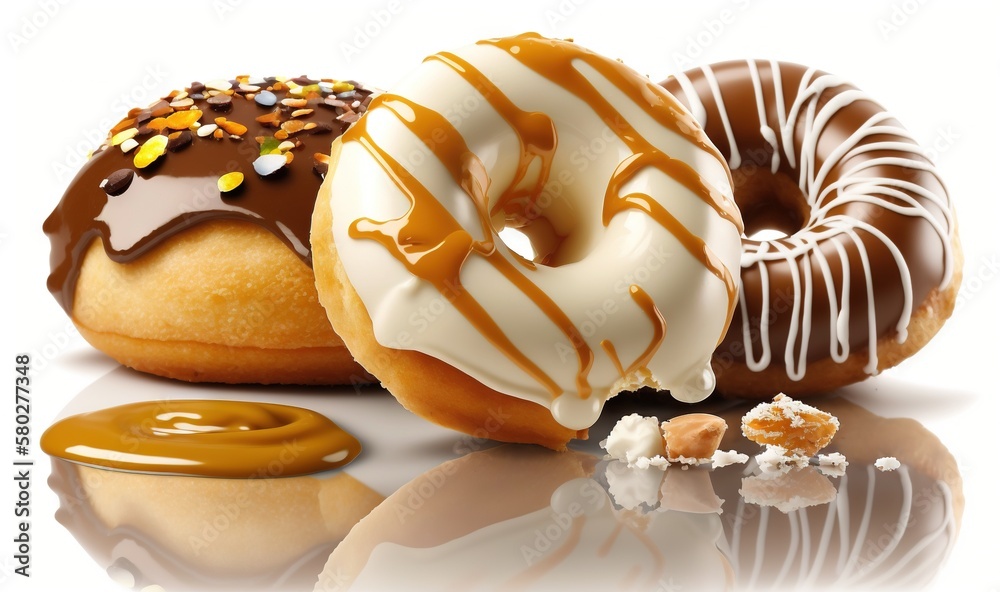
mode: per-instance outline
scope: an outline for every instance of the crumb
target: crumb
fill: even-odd
[[[712,462],[712,457],[718,447],[727,428],[725,420],[714,415],[702,413],[693,413],[675,417],[665,422],[660,426],[663,434],[668,461],[691,465],[706,464]]]
[[[749,459],[748,455],[740,453],[734,450],[724,451],[716,450],[711,459],[713,469],[724,467],[734,464],[745,464]]]
[[[625,462],[631,468],[640,468],[645,469],[653,467],[663,469],[668,465],[664,443],[657,418],[653,417],[643,417],[634,413],[623,417],[618,421],[607,438],[599,444],[608,452],[608,457]]]
[[[755,460],[762,473],[766,476],[771,476],[788,473],[792,468],[803,468],[808,466],[809,462],[809,457],[803,455],[790,453],[789,451],[779,446],[768,445],[763,452],[755,456]]]
[[[666,469],[670,464],[666,458],[660,455],[656,455],[651,457],[647,457],[641,456],[635,459],[635,462],[629,467],[641,469],[647,469],[651,467],[662,469]]]
[[[901,463],[894,457],[881,457],[874,462],[874,466],[879,470],[884,472],[889,471],[893,471],[901,467]]]
[[[820,454],[817,459],[818,469],[825,475],[835,477],[839,477],[844,476],[849,463],[844,455],[840,453],[831,453],[829,454]]]
[[[747,438],[759,444],[779,446],[790,454],[810,457],[829,444],[839,427],[837,418],[816,408],[795,400],[783,394],[779,394],[770,402],[761,403],[749,411],[742,419],[742,431]]]

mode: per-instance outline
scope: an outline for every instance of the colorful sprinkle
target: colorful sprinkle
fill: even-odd
[[[231,172],[221,176],[218,180],[217,184],[219,189],[222,193],[227,193],[232,191],[239,187],[244,182],[244,175],[240,172]]]
[[[169,106],[167,102],[161,100],[150,107],[150,113],[152,117],[161,117],[169,114],[173,112],[173,108]]]
[[[157,132],[161,131],[168,127],[167,118],[163,117],[158,117],[148,122],[145,127]]]
[[[281,124],[281,130],[285,132],[290,135],[296,133],[300,131],[305,127],[305,123],[301,121],[294,120],[290,120],[285,122]]]
[[[278,139],[272,137],[264,139],[261,143],[260,151],[260,155],[271,154],[274,150],[279,150],[280,142]]]
[[[205,83],[205,87],[211,90],[220,91],[227,91],[232,89],[232,84],[227,80],[213,80]]]
[[[266,90],[257,94],[254,98],[256,103],[262,106],[269,107],[275,105],[277,101],[277,97],[271,92]]]
[[[241,136],[248,131],[247,127],[239,123],[227,120],[225,117],[218,117],[213,121],[220,127],[228,133],[237,136]]]
[[[212,135],[218,128],[217,124],[212,123],[199,127],[196,132],[198,136],[203,138]]]
[[[122,152],[127,153],[136,148],[140,144],[133,138],[124,141],[120,146]]]
[[[232,105],[232,99],[229,95],[221,94],[219,95],[213,96],[207,99],[207,103],[209,104],[212,110],[219,111],[228,111]]]
[[[254,169],[260,176],[267,176],[275,172],[285,166],[287,162],[286,157],[282,154],[268,154],[258,157],[253,164]]]
[[[280,109],[276,109],[270,113],[256,117],[255,120],[259,123],[266,125],[270,125],[274,127],[278,127],[280,123],[281,119]]]
[[[176,112],[167,117],[165,121],[167,127],[176,130],[184,130],[190,127],[202,117],[202,111],[195,109],[190,109],[192,110]]]
[[[135,125],[136,121],[137,120],[131,117],[124,119],[112,128],[110,133],[113,135],[119,133],[119,132]]]
[[[168,137],[167,150],[174,152],[180,151],[192,143],[193,139],[193,136],[190,131],[186,130],[171,133]]]
[[[137,168],[145,168],[157,160],[165,152],[168,141],[167,137],[162,135],[155,135],[150,138],[140,147],[133,160],[134,164]]]
[[[194,104],[194,100],[191,98],[184,98],[184,99],[172,101],[169,106],[175,109],[185,109],[190,107]]]
[[[328,172],[330,156],[323,153],[314,153],[314,164],[313,168],[314,172],[321,176],[324,176]]]
[[[111,145],[116,146],[127,140],[133,138],[137,134],[138,130],[137,128],[129,128],[115,134],[111,139]]]
[[[100,185],[109,196],[116,196],[122,194],[128,189],[133,179],[135,174],[132,169],[119,169],[108,176]]]

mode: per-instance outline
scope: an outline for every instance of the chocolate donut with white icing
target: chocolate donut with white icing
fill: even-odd
[[[908,131],[875,100],[837,76],[801,65],[761,60],[717,63],[672,76],[661,84],[685,104],[726,157],[734,177],[735,197],[745,221],[739,303],[733,322],[713,358],[719,391],[733,396],[767,397],[779,392],[801,395],[824,391],[862,380],[900,362],[922,348],[951,314],[960,280],[961,258],[951,201],[937,170]],[[774,239],[755,234],[769,229]]]

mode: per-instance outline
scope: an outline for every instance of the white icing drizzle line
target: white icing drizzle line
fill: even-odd
[[[757,105],[758,117],[761,124],[760,129],[761,135],[771,147],[773,151],[771,162],[771,170],[772,174],[777,173],[780,165],[780,159],[778,142],[776,133],[768,124],[765,106],[762,100],[758,100]],[[755,92],[755,96],[763,97],[763,90],[760,78],[759,72],[753,60],[748,60],[749,70]],[[783,119],[784,113],[782,104],[778,108],[779,119]],[[777,79],[777,85],[780,85],[780,79]],[[783,122],[778,125],[783,125]]]
[[[898,178],[864,175],[872,167],[893,166],[927,172],[941,180],[915,140],[884,111],[873,116],[831,152],[817,169],[818,140],[827,123],[841,110],[858,101],[875,101],[858,89],[845,89],[818,106],[824,92],[847,83],[840,78],[808,69],[803,75],[786,118],[780,63],[770,61],[778,129],[776,133],[769,122],[759,62],[747,60],[747,69],[756,100],[761,136],[774,150],[770,171],[777,172],[782,154],[792,168],[799,162],[799,185],[811,210],[805,229],[789,237],[772,241],[744,241],[741,267],[759,266],[762,293],[758,331],[760,346],[759,358],[754,350],[744,285],[740,285],[739,300],[747,368],[762,372],[772,361],[768,322],[770,300],[768,262],[784,260],[792,277],[792,320],[783,354],[787,377],[796,382],[806,374],[811,323],[812,293],[825,294],[830,306],[830,357],[841,364],[850,354],[849,328],[850,260],[841,239],[854,243],[863,267],[868,304],[868,360],[864,370],[870,375],[878,372],[876,311],[871,264],[862,240],[862,234],[881,242],[898,266],[904,303],[895,327],[897,342],[905,342],[914,304],[910,270],[898,247],[885,234],[866,222],[840,215],[828,216],[832,209],[851,203],[862,203],[927,221],[937,234],[944,252],[944,270],[938,288],[948,287],[953,275],[951,236],[954,220],[948,196]],[[740,154],[716,76],[710,65],[700,68],[710,89],[730,146],[730,166],[736,168],[740,163]],[[825,183],[834,166],[863,153],[882,150],[909,153],[914,157],[878,157],[863,161],[841,174],[837,182]],[[681,87],[695,117],[704,127],[708,112],[689,77],[678,73],[675,78]],[[838,251],[837,261],[828,261],[817,246],[827,240]],[[798,155],[794,149],[795,126],[801,117],[805,130]],[[812,264],[813,255],[825,283],[818,291],[813,287]],[[839,263],[843,282],[838,296],[831,266]],[[863,140],[875,136],[897,136],[901,141],[881,141],[860,145]],[[917,196],[939,210],[943,223]],[[801,345],[794,347],[801,335]]]
[[[903,553],[898,553],[903,539],[911,525],[914,508],[913,482],[905,464],[894,473],[898,478],[901,497],[898,517],[894,528],[886,530],[880,525],[872,525],[872,513],[876,500],[876,484],[879,478],[874,466],[867,466],[864,504],[853,539],[850,500],[848,485],[849,474],[841,477],[836,499],[828,505],[820,536],[813,551],[808,510],[800,509],[786,515],[770,512],[767,507],[760,508],[752,570],[746,582],[747,589],[754,589],[764,584],[764,559],[781,551],[768,544],[769,523],[773,515],[777,521],[782,515],[787,517],[788,548],[781,565],[767,581],[773,589],[783,589],[784,585],[797,589],[830,588],[839,590],[863,585],[866,589],[871,586],[891,582],[898,584],[903,580],[914,580],[936,569],[933,562],[914,563],[930,545],[946,536],[948,541],[941,557],[948,557],[957,537],[952,491],[944,481],[936,481],[933,485],[938,491],[943,517],[941,523],[929,530]],[[749,519],[745,513],[744,501],[740,499],[735,515],[735,522],[727,549],[730,562],[738,574],[742,572],[739,555],[742,527]],[[830,553],[836,553],[835,580],[821,580],[826,565],[833,559]],[[872,549],[871,541],[878,540],[879,554],[861,559],[862,553]],[[838,549],[830,550],[834,535],[838,540]],[[883,544],[884,532],[889,532],[892,536]],[[895,552],[900,556],[887,564]],[[794,570],[797,559],[800,569]]]
[[[726,135],[729,142],[730,155],[729,160],[729,165],[731,169],[735,169],[739,167],[742,161],[737,143],[734,136],[730,120],[726,111],[725,105],[718,82],[714,75],[711,71],[709,66],[702,66],[705,77],[709,85],[723,124]]]

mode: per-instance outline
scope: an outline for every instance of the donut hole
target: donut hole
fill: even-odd
[[[565,238],[559,234],[548,219],[544,217],[538,217],[526,222],[522,220],[504,219],[500,216],[500,220],[494,220],[494,227],[501,242],[518,255],[536,264],[555,267],[565,263],[559,260],[558,255]]]
[[[530,238],[519,229],[512,227],[504,227],[497,232],[500,239],[509,249],[525,259],[534,261],[537,254],[532,243]]]
[[[805,196],[793,179],[782,172],[774,173],[755,165],[739,168],[734,173],[734,197],[742,215],[745,227],[744,236],[752,240],[761,241],[775,240],[791,236],[804,229],[809,218],[810,209]]]

